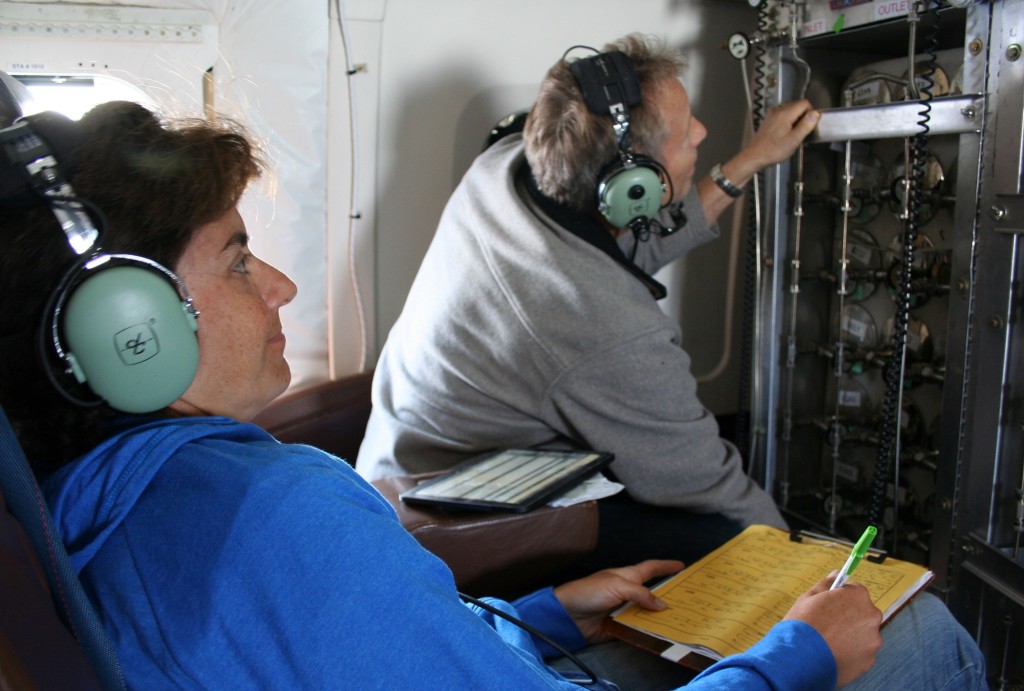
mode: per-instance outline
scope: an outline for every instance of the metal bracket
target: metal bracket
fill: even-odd
[[[1016,234],[1024,233],[1024,195],[997,194],[988,214],[995,222],[995,228],[996,232]]]
[[[925,101],[907,101],[894,103],[842,108],[822,109],[818,125],[808,139],[812,142],[822,142],[910,137],[923,133],[921,122]],[[978,94],[937,98],[927,102],[930,106],[927,126],[929,135],[979,132],[983,121],[984,97]]]

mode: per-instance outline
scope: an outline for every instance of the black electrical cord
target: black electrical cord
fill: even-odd
[[[750,427],[754,340],[754,325],[756,317],[757,269],[760,260],[757,253],[758,224],[756,208],[751,207],[748,217],[746,241],[743,304],[739,370],[738,412],[735,424],[734,441],[742,457],[750,463],[751,444],[749,431]],[[752,113],[753,129],[757,130],[765,116],[769,66],[766,47],[762,42],[755,47],[755,75],[752,102]],[[768,35],[773,25],[767,3],[763,3],[758,10],[758,31]],[[762,185],[763,177],[759,171],[755,176],[755,185]]]
[[[922,131],[912,138],[910,148],[911,160],[907,166],[909,181],[907,192],[907,217],[903,233],[899,286],[895,295],[896,309],[892,339],[893,357],[889,358],[883,371],[885,387],[876,463],[874,471],[868,521],[872,525],[879,525],[886,497],[886,489],[893,459],[898,452],[897,435],[901,414],[900,394],[905,358],[899,356],[905,352],[911,303],[913,296],[913,272],[914,256],[921,216],[922,192],[925,175],[932,94],[934,85],[933,75],[937,66],[938,32],[938,11],[931,9],[931,0],[918,1],[920,18],[927,21],[926,49],[922,52],[927,58],[922,63],[920,98],[921,106],[919,125]],[[894,485],[898,484],[898,478],[893,478]],[[910,60],[916,60],[916,56],[911,55]],[[908,85],[909,92],[915,85]]]
[[[532,626],[512,616],[489,604],[462,592],[457,592],[460,598],[492,614],[508,621],[521,628],[531,635],[543,641],[556,650],[578,667],[582,672],[590,677],[589,681],[583,682],[573,682],[581,686],[590,686],[600,683],[600,678],[581,659]]]

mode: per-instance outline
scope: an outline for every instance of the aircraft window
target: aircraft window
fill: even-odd
[[[51,110],[59,112],[73,119],[77,119],[95,105],[112,100],[123,100],[134,101],[152,109],[157,109],[157,105],[147,94],[137,87],[123,80],[103,75],[90,76],[34,75],[14,75],[13,76],[26,86],[34,98],[34,111]]]

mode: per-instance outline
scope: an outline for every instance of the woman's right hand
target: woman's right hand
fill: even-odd
[[[836,661],[839,687],[852,681],[868,670],[873,665],[882,641],[880,630],[882,614],[872,602],[866,588],[858,584],[849,583],[835,590],[828,590],[835,578],[831,576],[822,580],[798,598],[783,619],[803,621],[813,627],[825,640]]]

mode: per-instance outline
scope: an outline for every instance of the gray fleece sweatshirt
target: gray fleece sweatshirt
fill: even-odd
[[[525,162],[521,137],[513,134],[480,155],[450,198],[401,314],[390,333],[377,365],[373,387],[373,409],[356,467],[368,479],[446,469],[472,455],[498,447],[571,446],[615,453],[611,470],[638,502],[702,512],[719,512],[743,524],[786,525],[771,498],[744,474],[735,446],[720,438],[716,421],[699,400],[679,324],[664,314],[643,284],[604,253],[552,221],[534,203],[515,175]],[[695,190],[683,201],[688,221],[677,233],[639,243],[635,261],[648,274],[718,234],[717,227],[707,224]],[[620,242],[630,254],[633,237],[627,233]]]

